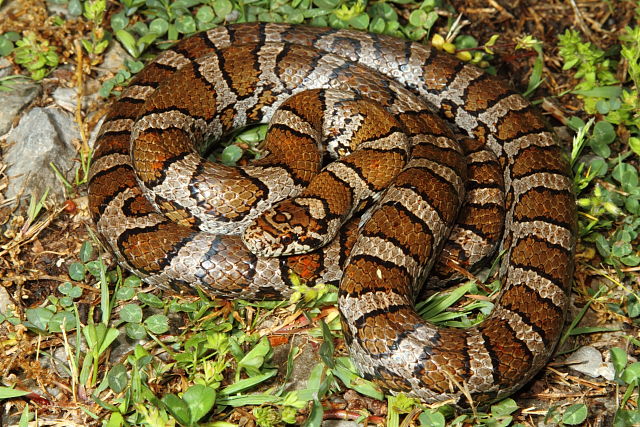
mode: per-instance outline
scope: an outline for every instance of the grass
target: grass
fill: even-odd
[[[335,289],[321,285],[310,289],[300,284],[289,302],[218,301],[203,295],[196,299],[158,293],[145,287],[139,279],[106,262],[94,237],[62,250],[54,242],[57,227],[83,214],[73,203],[59,208],[48,204],[46,195],[32,198],[28,212],[2,216],[5,226],[0,249],[4,286],[13,291],[48,277],[59,284],[49,295],[29,299],[0,315],[0,349],[11,356],[0,362],[0,398],[21,426],[32,420],[61,415],[79,425],[229,426],[248,421],[260,426],[288,424],[318,426],[326,417],[393,426],[524,425],[543,420],[552,425],[577,425],[594,420],[590,387],[563,367],[547,369],[544,392],[533,393],[540,402],[531,406],[514,396],[479,412],[458,414],[450,407],[428,408],[404,396],[385,396],[375,385],[357,377],[342,344]],[[557,47],[556,58],[570,81],[556,99],[577,108],[574,116],[563,114],[557,118],[574,132],[570,155],[578,198],[580,239],[574,296],[576,308],[563,338],[562,352],[570,352],[593,337],[611,341],[604,355],[614,367],[614,380],[598,380],[616,409],[609,417],[614,426],[640,424],[638,405],[640,365],[637,361],[640,306],[638,291],[640,213],[638,86],[640,78],[640,29],[631,26],[618,34],[618,43],[606,50],[593,44],[580,32],[571,29],[558,36],[558,46],[548,46],[528,35],[510,44],[496,36],[480,42],[463,31],[468,23],[439,1],[347,2],[336,0],[251,1],[221,0],[119,0],[108,5],[105,0],[54,0],[67,11],[69,17],[47,16],[45,25],[0,24],[0,55],[11,59],[31,80],[47,80],[62,64],[76,62],[75,84],[91,78],[111,44],[118,43],[136,60],[125,61],[123,69],[103,80],[100,95],[115,96],[151,55],[195,31],[206,30],[233,18],[237,22],[263,20],[356,28],[420,41],[430,40],[440,48],[494,72],[495,54],[532,54],[530,78],[523,92],[536,104],[538,89],[549,83],[543,73],[549,51]],[[448,294],[434,296],[423,309],[423,316],[449,326],[467,326],[485,316],[497,284],[467,284]],[[302,334],[319,355],[306,374],[307,383],[292,391],[285,386],[305,352],[297,336]],[[41,251],[63,253],[76,259],[57,274],[47,276],[30,256],[45,241]],[[91,156],[85,135],[78,153],[80,167],[73,182],[63,181],[68,195],[83,194]],[[234,163],[245,149],[260,139],[260,129],[242,135],[220,155],[223,162]],[[336,406],[332,399],[348,389],[358,392],[357,406]],[[78,108],[78,126],[90,129],[89,113]],[[16,76],[0,78],[0,91],[10,90]],[[116,352],[119,339],[135,343],[123,355]],[[598,324],[617,320],[615,329]],[[55,387],[59,395],[48,394]]]

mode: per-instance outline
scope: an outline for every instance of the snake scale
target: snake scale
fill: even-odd
[[[547,362],[561,334],[572,276],[576,228],[570,169],[560,147],[532,106],[499,79],[424,45],[357,31],[274,24],[253,23],[222,26],[187,38],[165,52],[141,71],[110,109],[97,140],[89,187],[90,210],[100,235],[121,264],[151,283],[189,292],[195,287],[228,298],[278,298],[290,294],[290,271],[312,280],[339,284],[339,308],[350,354],[362,375],[393,391],[409,393],[427,402],[449,401],[465,404],[465,394],[480,403],[504,396],[524,385]],[[448,248],[462,259],[472,257],[477,241],[496,239],[502,254],[500,276],[503,287],[492,314],[477,327],[465,329],[434,327],[417,316],[413,303],[458,214],[465,192],[470,220],[461,219],[463,237],[449,239]],[[266,122],[273,117],[266,143],[268,156],[238,169],[203,160],[197,151],[209,141],[250,123]],[[338,235],[313,253],[273,257],[257,256],[269,251],[263,239],[277,241],[274,229],[290,227],[278,244],[293,248],[270,253],[293,253],[327,241],[326,232]],[[318,151],[318,140],[331,136],[336,142],[323,149],[343,156],[340,161],[321,170],[324,153]],[[348,111],[345,117],[323,116],[323,110],[330,106]],[[348,218],[373,204],[360,221]],[[463,148],[451,129],[466,135]],[[477,176],[476,184],[464,184],[468,174]],[[499,171],[480,185],[482,174]],[[344,141],[349,138],[358,140],[358,147]],[[432,111],[454,125],[445,125]],[[299,220],[296,211],[307,216]]]

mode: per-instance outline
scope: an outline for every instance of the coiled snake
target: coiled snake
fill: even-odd
[[[119,262],[151,284],[166,285],[182,291],[198,287],[223,297],[276,298],[290,294],[290,270],[310,280],[340,283],[339,306],[349,350],[362,375],[394,391],[404,391],[427,401],[462,400],[462,388],[480,402],[507,395],[523,385],[546,363],[561,333],[572,275],[576,225],[569,166],[553,137],[529,104],[498,79],[421,44],[356,31],[255,23],[221,27],[186,38],[145,68],[110,109],[98,139],[90,175],[89,206],[101,236]],[[457,233],[446,246],[464,267],[487,255],[476,248],[482,240],[497,240],[503,254],[500,271],[503,289],[491,316],[474,329],[447,329],[427,324],[415,312],[412,302],[456,218],[465,190],[466,174],[473,178],[466,184],[467,200]],[[195,150],[205,142],[249,123],[265,122],[275,115],[266,143],[267,157],[240,169],[205,162]],[[318,174],[322,158],[315,145],[323,137],[331,140],[326,151],[347,155]],[[329,245],[309,255],[262,257],[251,253],[298,251],[329,240]],[[331,241],[330,235],[354,213],[375,202],[375,207]],[[450,129],[429,111],[434,110],[468,136],[462,150]],[[299,193],[306,184],[310,187],[295,199],[270,210],[273,203]],[[347,115],[334,117],[321,112],[332,105]],[[288,230],[279,238],[274,230],[283,227]]]

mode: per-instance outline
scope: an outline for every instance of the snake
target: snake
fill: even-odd
[[[570,164],[553,134],[535,108],[502,79],[424,44],[361,31],[272,23],[229,24],[192,35],[165,51],[139,73],[108,110],[97,139],[89,179],[89,209],[102,241],[118,262],[150,284],[192,294],[197,288],[216,297],[259,299],[283,298],[292,294],[292,271],[308,282],[339,284],[338,302],[345,342],[361,376],[394,393],[404,393],[428,403],[447,402],[457,405],[484,404],[511,394],[532,379],[550,359],[562,333],[573,272],[576,231],[576,215]],[[486,240],[494,241],[500,257],[498,272],[502,287],[490,316],[473,328],[452,328],[432,325],[419,316],[414,307],[422,292],[422,284],[447,272],[447,265],[469,266],[488,253],[478,248]],[[245,126],[270,121],[264,157],[236,168],[203,158],[217,139]]]

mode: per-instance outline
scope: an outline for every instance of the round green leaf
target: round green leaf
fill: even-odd
[[[610,123],[606,121],[600,121],[595,124],[592,135],[592,138],[597,141],[605,144],[609,144],[615,140],[616,136],[615,130],[614,126]]]
[[[575,404],[568,407],[565,411],[562,417],[562,423],[569,425],[575,425],[582,424],[586,419],[588,412],[586,405],[582,404]]]
[[[612,177],[616,180],[621,183],[624,190],[630,191],[638,186],[638,172],[635,166],[627,163],[618,163],[614,168],[612,172]]]
[[[94,260],[86,263],[85,266],[86,270],[92,275],[96,278],[99,279],[101,274],[101,272],[103,265],[101,260]]]
[[[183,34],[187,34],[195,32],[197,29],[196,24],[194,18],[190,15],[184,15],[176,18],[175,24],[177,31]]]
[[[75,329],[76,324],[74,315],[70,312],[66,311],[61,311],[51,316],[53,317],[49,320],[48,327],[49,332],[56,333],[62,332],[64,326],[64,331],[69,331]]]
[[[420,9],[416,9],[410,14],[409,19],[409,23],[417,27],[422,27],[425,22],[426,24],[427,18],[427,14],[424,10]]]
[[[231,13],[233,9],[232,3],[228,0],[214,0],[213,5],[213,9],[216,16],[220,18],[225,19],[227,15]]]
[[[423,412],[419,417],[420,425],[423,427],[445,427],[445,417],[439,412]]]
[[[73,285],[69,282],[67,281],[58,286],[58,291],[63,294],[66,295],[68,295],[73,287]]]
[[[242,149],[236,145],[228,145],[223,151],[220,159],[222,164],[229,165],[235,165],[238,160],[242,157],[243,153]]]
[[[511,398],[507,398],[491,406],[491,413],[496,416],[510,415],[511,414],[518,409],[517,403]]]
[[[625,383],[630,384],[634,381],[637,381],[640,376],[640,362],[636,362],[631,364],[625,368],[621,376],[621,378]]]
[[[163,397],[162,401],[167,407],[172,416],[182,425],[191,425],[191,416],[189,408],[185,402],[177,396],[173,394],[170,394]]]
[[[4,36],[0,36],[0,56],[6,56],[10,54],[13,50],[14,49],[14,45],[12,41],[7,38],[3,35]]]
[[[144,327],[139,323],[127,323],[125,328],[127,336],[132,339],[137,340],[145,339],[147,337],[147,333]]]
[[[152,333],[156,334],[163,334],[169,330],[168,320],[167,316],[160,314],[156,314],[158,315],[153,315],[144,320],[144,324]]]
[[[456,37],[455,42],[457,49],[468,49],[477,47],[478,43],[476,39],[474,37],[466,35],[463,35]]]
[[[120,301],[125,301],[130,300],[134,297],[136,292],[134,288],[128,287],[124,286],[126,287],[121,287],[117,289],[115,296],[116,299]]]
[[[167,33],[169,27],[169,23],[164,19],[160,18],[155,18],[149,25],[149,31],[159,36],[161,36]]]
[[[196,20],[200,23],[208,23],[212,21],[215,17],[214,9],[210,6],[206,5],[198,9],[198,10],[196,14]]]
[[[133,323],[140,323],[142,320],[142,310],[139,305],[133,303],[124,305],[120,311],[120,319],[126,322]]]
[[[109,386],[115,393],[121,393],[126,388],[129,379],[126,367],[122,364],[115,364],[109,371],[107,378]]]
[[[68,13],[72,16],[77,17],[81,15],[83,11],[83,9],[82,4],[80,0],[70,0],[67,7]]]
[[[118,31],[122,30],[127,27],[129,23],[129,19],[125,14],[124,10],[121,11],[111,16],[111,20],[110,21],[113,31]]]
[[[69,275],[72,280],[77,281],[81,281],[84,279],[86,271],[84,264],[83,264],[79,262],[73,262],[69,267]]]
[[[124,281],[124,286],[129,287],[140,287],[142,282],[140,278],[134,275],[132,275],[127,277]]]
[[[205,416],[211,409],[215,403],[216,393],[214,389],[200,384],[195,384],[184,393],[183,398],[189,408],[191,415],[191,421],[196,422]]]
[[[366,30],[369,24],[369,17],[366,13],[362,13],[348,20],[348,21],[351,26],[357,29],[364,30]]]

